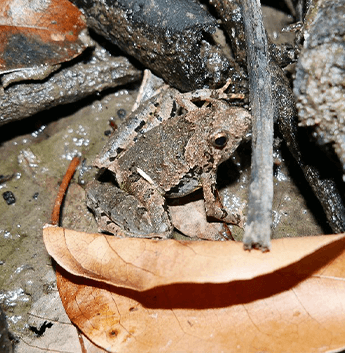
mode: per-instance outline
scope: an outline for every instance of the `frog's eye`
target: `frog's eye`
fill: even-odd
[[[211,142],[213,146],[219,149],[221,149],[225,147],[228,141],[228,135],[226,132],[222,131],[215,134],[211,137]]]

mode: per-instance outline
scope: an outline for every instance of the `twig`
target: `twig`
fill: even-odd
[[[80,344],[82,353],[87,353],[87,350],[85,346],[83,338],[83,334],[82,333],[78,327],[75,327],[77,331],[79,343]]]
[[[243,0],[242,5],[242,12],[244,21],[246,42],[247,65],[249,77],[250,97],[253,118],[252,139],[252,163],[251,182],[250,186],[247,224],[244,235],[244,245],[245,249],[258,248],[266,252],[270,247],[270,241],[272,218],[273,182],[273,125],[274,109],[271,85],[272,81],[269,65],[269,58],[268,43],[262,20],[260,2],[256,0]]]
[[[61,183],[57,197],[55,201],[53,210],[51,218],[51,225],[59,225],[61,207],[64,196],[71,180],[75,172],[75,171],[81,160],[79,157],[74,157],[70,163]],[[83,340],[82,333],[79,328],[75,326],[77,333],[78,338],[82,353],[88,353],[86,348]]]
[[[76,169],[80,162],[80,158],[78,157],[74,157],[70,163],[65,175],[60,186],[59,190],[54,206],[51,218],[51,224],[53,225],[57,225],[59,224],[60,216],[60,212],[61,206],[65,193],[70,182],[74,174]]]

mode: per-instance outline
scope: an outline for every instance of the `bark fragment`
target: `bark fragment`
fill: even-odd
[[[10,85],[7,89],[0,91],[0,126],[6,123],[27,117],[44,110],[63,104],[74,102],[96,92],[100,91],[139,80],[142,72],[137,69],[124,57],[113,57],[102,48],[98,47],[95,50],[85,62],[81,60],[75,65],[65,67],[61,69],[53,75],[44,80],[34,81]]]
[[[296,96],[300,126],[310,127],[317,142],[324,148],[327,144],[333,147],[340,161],[344,174],[345,172],[345,107],[344,102],[345,90],[344,86],[345,64],[345,43],[344,39],[345,31],[345,5],[343,1],[335,1],[319,0],[314,2],[307,13],[304,28],[304,42],[296,70],[296,78],[294,82],[294,92]]]

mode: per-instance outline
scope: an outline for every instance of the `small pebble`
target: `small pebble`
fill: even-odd
[[[118,110],[117,113],[118,117],[121,119],[125,118],[126,114],[127,114],[125,109],[122,109],[122,108]]]
[[[14,195],[11,191],[7,191],[2,194],[4,199],[8,205],[14,204],[16,201],[16,199]]]

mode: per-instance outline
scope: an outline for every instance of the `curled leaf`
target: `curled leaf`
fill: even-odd
[[[84,279],[82,272],[77,277],[57,265],[57,282],[63,304],[70,319],[95,343],[108,351],[117,352],[260,352],[315,352],[336,351],[345,347],[345,252],[345,235],[296,238],[273,240],[271,253],[244,252],[242,246],[233,242],[193,242],[204,246],[197,248],[192,247],[185,253],[191,260],[179,265],[180,258],[173,264],[164,265],[157,259],[168,254],[170,249],[176,246],[171,241],[147,242],[153,244],[166,243],[164,248],[157,248],[157,254],[149,246],[145,247],[131,247],[133,239],[117,240],[113,241],[128,241],[128,253],[133,253],[131,258],[121,247],[126,243],[110,241],[111,247],[118,247],[119,254],[128,265],[128,278],[134,274],[132,267],[138,264],[139,254],[152,254],[151,265],[147,259],[146,270],[161,266],[177,280],[175,273],[182,272],[182,278],[186,279],[188,270],[192,272],[196,282],[169,283],[143,291],[137,291],[104,283],[100,276],[98,280]],[[52,246],[73,247],[70,238],[75,238],[82,248],[78,261],[72,260],[71,254],[64,257],[58,252],[54,254],[59,263],[69,267],[75,262],[79,262],[84,257],[88,258],[85,245],[99,245],[104,242],[96,235],[84,242],[86,234],[55,228],[58,235],[54,235],[54,228],[49,227],[44,230],[47,248],[52,255]],[[231,265],[233,269],[228,269],[228,281],[201,283],[200,279],[215,269],[207,268],[217,256],[201,249],[214,244],[220,245],[217,250],[221,255],[223,246],[234,261],[223,266],[222,262],[226,257],[218,259],[218,268],[224,272],[225,267]],[[122,263],[117,260],[108,273],[123,275],[123,269],[117,267]],[[191,270],[190,265],[199,257],[205,260],[205,266]],[[99,260],[105,256],[103,264],[106,268],[108,256],[97,247]],[[177,249],[182,252],[190,247],[185,246]],[[198,269],[202,275],[196,280]],[[202,263],[195,263],[196,267]]]
[[[243,244],[238,242],[226,242],[159,240],[128,238],[121,239],[101,234],[90,234],[47,225],[43,231],[44,241],[49,254],[65,269],[72,274],[105,282],[109,284],[141,291],[150,289],[158,286],[179,283],[225,283],[233,281],[252,279],[284,268],[338,241],[341,245],[340,252],[345,248],[345,234],[336,235],[277,239],[272,241],[272,252],[266,253],[255,251],[249,252],[243,250]],[[308,266],[299,270],[309,275],[315,263]],[[323,266],[330,260],[325,256]]]

